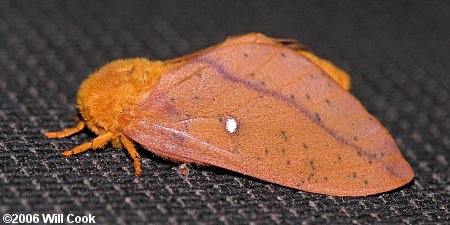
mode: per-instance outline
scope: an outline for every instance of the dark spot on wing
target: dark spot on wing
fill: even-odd
[[[312,168],[310,169],[315,170],[315,162],[312,160],[311,159],[308,163],[308,165]]]
[[[378,156],[377,153],[373,153],[375,154],[369,155],[369,159],[372,160],[377,161],[378,160]],[[380,156],[381,158],[381,153]]]
[[[283,52],[281,53],[279,54],[284,58],[286,58],[286,56]]]
[[[373,121],[373,118],[371,117],[368,118],[370,119],[368,120]]]
[[[287,160],[286,163],[286,165],[290,165],[291,164],[290,160]]]
[[[170,101],[174,101],[175,99],[172,97],[169,98]]]
[[[201,73],[197,73],[197,77],[200,78],[202,78],[202,74]]]
[[[309,147],[308,144],[304,143],[303,144],[303,147],[306,151]]]
[[[260,100],[261,99],[265,97],[262,95],[259,96]]]
[[[268,153],[268,149],[266,147],[264,151],[267,156]]]
[[[311,181],[315,174],[314,173],[310,173],[307,179],[309,181]]]
[[[323,177],[324,181],[328,181],[329,180],[328,177],[324,177],[324,179]]]
[[[201,98],[198,96],[194,96],[195,101],[196,100],[199,100]]]
[[[353,136],[354,141],[357,141],[358,139],[358,137],[357,136]]]
[[[255,76],[255,74],[254,73],[250,73],[250,75],[253,79]]]
[[[261,86],[265,86],[265,82],[263,81],[261,81],[260,84]]]
[[[371,155],[370,158],[374,160],[377,160],[377,154],[375,153]]]
[[[306,97],[309,101],[311,98],[309,94],[306,94]]]
[[[288,138],[285,131],[283,130],[280,132],[282,137],[284,141],[287,141]]]
[[[339,154],[337,157],[338,161],[341,161],[342,159],[342,158]]]
[[[315,78],[313,74],[312,74],[308,77],[312,80]]]
[[[356,172],[352,172],[351,176],[352,178],[356,178],[357,176]]]
[[[295,185],[300,186],[304,184],[305,182],[306,181],[302,180],[300,182]]]
[[[364,180],[364,184],[367,185],[368,185],[368,181],[366,180]]]
[[[317,113],[315,113],[315,119],[317,122],[321,122],[321,118],[319,114]]]
[[[245,53],[243,54],[246,59],[248,56],[248,55],[249,54]]]
[[[260,160],[260,156],[256,156],[256,160]]]
[[[330,105],[330,102],[327,98],[325,101],[327,105]]]
[[[218,122],[223,122],[223,118],[220,117],[218,120],[220,121]]]
[[[290,96],[292,100],[295,100],[295,95],[292,95]]]
[[[356,152],[358,156],[362,156],[362,154],[361,150],[356,150]]]
[[[285,151],[286,151],[284,147],[281,147],[280,149],[283,156],[285,155]]]
[[[327,83],[328,87],[331,87],[331,83],[329,82]]]

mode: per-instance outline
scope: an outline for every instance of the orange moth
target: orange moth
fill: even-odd
[[[50,138],[60,138],[79,132],[86,126],[99,136],[90,141],[61,154],[65,156],[74,155],[90,149],[100,149],[110,142],[114,148],[125,148],[134,161],[135,175],[141,174],[140,158],[135,148],[135,142],[159,156],[178,162],[217,166],[284,186],[310,192],[341,196],[364,196],[388,191],[402,186],[412,180],[414,175],[410,166],[403,157],[394,140],[378,120],[368,113],[358,100],[348,92],[350,85],[350,76],[329,62],[316,56],[292,40],[273,39],[257,33],[250,34],[229,38],[224,42],[196,53],[167,61],[152,61],[143,58],[116,60],[93,73],[82,83],[77,96],[77,103],[82,119],[75,128],[44,134]],[[187,169],[182,168],[182,175],[187,174]]]

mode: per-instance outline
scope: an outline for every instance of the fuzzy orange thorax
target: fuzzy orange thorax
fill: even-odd
[[[162,74],[168,70],[168,65],[160,61],[153,61],[143,58],[116,60],[98,70],[90,75],[82,84],[77,95],[77,105],[80,111],[82,117],[89,129],[99,135],[109,132],[116,132],[119,127],[117,120],[118,115],[131,106],[149,89],[153,87]]]

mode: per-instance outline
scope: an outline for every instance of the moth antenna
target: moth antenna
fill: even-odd
[[[94,150],[102,148],[110,141],[114,138],[114,134],[110,132],[107,133],[99,136],[93,139],[92,141],[84,143],[74,148],[75,149],[65,151],[61,153],[61,155],[66,156],[75,155],[86,151],[90,149]]]
[[[47,132],[43,134],[48,138],[61,138],[69,136],[78,132],[84,129],[85,125],[85,122],[80,120],[76,126],[76,127],[66,129],[61,131],[53,132]]]
[[[135,175],[138,175],[138,177],[141,173],[140,160],[140,156],[135,147],[135,146],[132,141],[131,141],[127,138],[123,136],[121,137],[121,141],[125,148],[126,149],[133,160],[134,161],[133,163],[135,170]]]

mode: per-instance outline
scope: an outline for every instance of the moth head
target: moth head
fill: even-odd
[[[116,131],[119,127],[117,121],[117,117],[135,103],[141,96],[144,92],[153,86],[160,77],[167,69],[164,63],[157,61],[152,61],[142,58],[136,58],[134,59],[116,60],[104,66],[92,74],[82,83],[77,96],[77,105],[83,119],[86,123],[89,129],[98,134],[104,133],[108,131]]]

